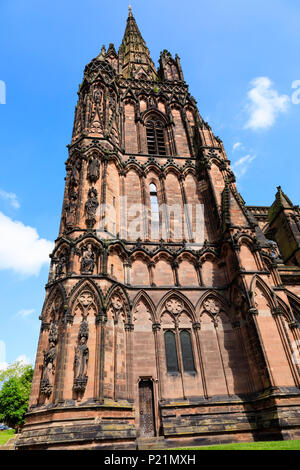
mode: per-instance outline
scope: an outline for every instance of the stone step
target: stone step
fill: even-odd
[[[0,450],[15,450],[15,447],[16,437],[9,439],[5,444],[0,446]]]
[[[165,438],[163,437],[153,437],[149,438],[138,438],[136,441],[138,450],[161,450],[165,448]]]

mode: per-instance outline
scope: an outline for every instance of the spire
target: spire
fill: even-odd
[[[142,36],[132,12],[131,5],[129,5],[129,10],[126,27],[122,43],[119,50],[119,55],[122,56],[123,66],[123,75],[127,78],[144,78],[150,80],[157,80],[157,74],[155,66],[150,56],[150,53]]]

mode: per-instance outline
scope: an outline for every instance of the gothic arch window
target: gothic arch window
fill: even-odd
[[[176,340],[175,334],[171,331],[167,331],[164,335],[165,345],[166,356],[167,370],[168,373],[178,373],[179,371],[178,357],[177,353]]]
[[[159,233],[159,210],[158,195],[156,185],[153,183],[151,183],[149,188],[150,192],[151,215],[151,226],[152,238],[158,238]]]
[[[151,116],[151,118],[147,120],[146,125],[147,144],[148,148],[148,153],[152,155],[167,155],[166,149],[165,134],[165,127],[163,122],[159,118],[155,116]]]
[[[194,361],[192,345],[190,333],[188,331],[184,330],[180,332],[180,340],[182,357],[183,367],[184,372],[192,373],[196,372]]]
[[[186,330],[182,330],[180,333],[169,330],[164,333],[165,345],[167,372],[170,373],[179,373],[179,352],[177,349],[177,344],[180,345],[181,353],[181,367],[182,371],[186,373],[195,374],[196,372],[194,357],[190,332]],[[176,340],[177,335],[179,335],[179,341]]]

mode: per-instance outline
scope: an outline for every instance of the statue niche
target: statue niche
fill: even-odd
[[[73,189],[73,188],[78,186],[79,182],[81,167],[81,163],[78,159],[73,165],[71,170],[70,181],[70,193]]]
[[[77,202],[77,194],[73,192],[70,195],[68,200],[65,205],[64,215],[65,227],[68,231],[74,228],[76,223]]]
[[[42,377],[40,385],[40,390],[41,394],[49,398],[52,394],[55,375],[55,366],[57,354],[56,346],[58,341],[58,327],[57,323],[53,323],[50,331],[48,340],[49,344],[47,351],[43,350],[44,358]]]
[[[94,156],[93,156],[89,159],[88,166],[88,178],[91,183],[95,183],[98,181],[100,174],[100,164],[98,159]]]
[[[87,227],[92,229],[96,222],[95,215],[96,217],[96,212],[99,205],[99,203],[97,199],[98,194],[96,189],[95,188],[91,188],[88,194],[88,198],[85,205],[86,221]]]
[[[66,249],[64,250],[63,250],[59,257],[57,261],[55,272],[55,279],[59,278],[66,275],[67,273],[67,269],[69,261],[69,254],[67,249]]]
[[[83,274],[93,274],[96,263],[96,256],[90,243],[82,248],[81,270],[82,275]]]
[[[89,349],[87,343],[89,332],[88,324],[85,317],[84,318],[80,326],[78,338],[78,344],[75,351],[74,368],[74,384],[73,389],[75,393],[80,394],[84,394],[86,387],[88,378],[87,374],[89,357]]]

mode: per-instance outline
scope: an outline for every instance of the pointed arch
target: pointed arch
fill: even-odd
[[[164,113],[163,113],[159,110],[156,108],[151,108],[142,113],[142,120],[143,124],[146,124],[147,120],[152,116],[154,116],[158,119],[163,121],[164,125],[168,125],[168,121]]]
[[[256,308],[255,301],[255,294],[257,287],[261,291],[267,302],[271,311],[276,307],[276,303],[275,296],[274,292],[271,289],[266,283],[259,275],[255,274],[253,276],[251,280],[250,287],[250,292],[251,300],[253,308]]]
[[[82,279],[74,286],[70,293],[68,298],[69,300],[69,308],[72,313],[74,305],[80,294],[86,290],[91,292],[93,294],[98,311],[98,315],[103,310],[104,306],[104,298],[103,294],[101,290],[92,279]]]
[[[214,321],[222,312],[227,315],[230,320],[231,317],[230,306],[227,300],[217,292],[214,290],[209,290],[202,295],[198,301],[196,305],[196,315],[199,320],[205,311]],[[215,309],[210,310],[207,306],[203,305],[209,300],[212,299],[216,301]]]
[[[176,290],[172,289],[164,295],[157,305],[157,321],[160,322],[161,317],[163,313],[168,312],[174,319],[176,314],[181,315],[182,313],[186,313],[188,315],[192,322],[196,321],[195,313],[195,309],[193,305],[187,297],[183,293]],[[178,304],[178,309],[176,312],[176,305],[174,305],[174,309],[166,307],[168,300],[172,301],[173,299],[176,301],[182,302],[182,305]]]
[[[63,314],[67,304],[67,295],[64,287],[60,283],[53,286],[53,287],[45,300],[44,305],[42,311],[42,315],[43,321],[51,320],[50,319],[51,312],[50,310],[51,306],[52,306],[56,299],[60,304],[62,310],[61,314]]]
[[[108,311],[111,307],[114,296],[118,296],[123,301],[123,305],[124,309],[125,319],[127,323],[131,323],[132,317],[132,304],[130,300],[127,292],[121,284],[115,284],[110,287],[108,291],[105,299],[106,307],[106,311]]]
[[[146,304],[150,311],[154,321],[155,319],[156,321],[155,314],[156,309],[154,303],[148,294],[144,290],[140,290],[133,300],[132,305],[133,309],[135,308],[140,301],[142,301]]]
[[[293,315],[289,307],[283,299],[281,299],[277,294],[276,296],[276,300],[281,309],[282,312],[287,322],[289,323],[294,321]]]

